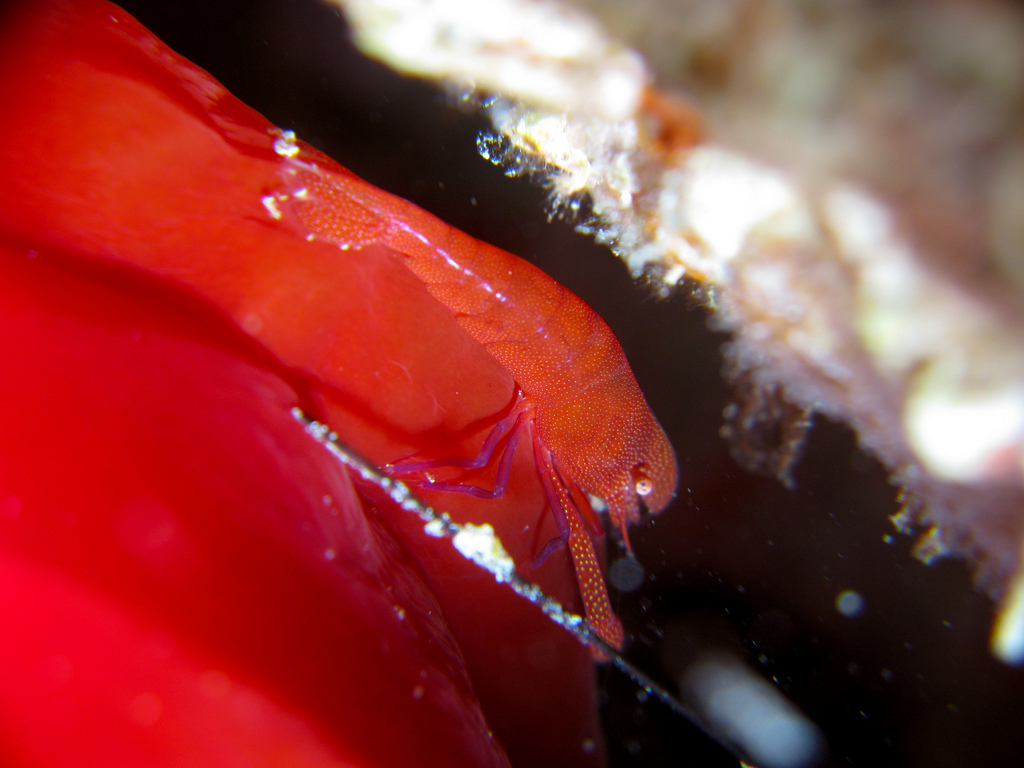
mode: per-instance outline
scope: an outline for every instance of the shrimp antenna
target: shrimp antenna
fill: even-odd
[[[677,715],[685,719],[714,740],[746,766],[751,766],[748,756],[695,711],[682,703],[665,688],[627,659],[594,632],[583,617],[566,610],[558,601],[546,595],[540,587],[519,575],[511,558],[490,525],[458,524],[446,513],[421,502],[406,484],[386,474],[340,441],[338,435],[325,424],[308,418],[300,408],[291,408],[291,414],[310,437],[320,444],[343,465],[382,490],[402,509],[418,516],[424,523],[424,532],[431,536],[447,538],[462,555],[493,575],[496,581],[508,585],[516,594],[537,606],[553,622],[570,633],[583,644],[604,654],[614,666],[626,675],[649,696],[655,698]]]

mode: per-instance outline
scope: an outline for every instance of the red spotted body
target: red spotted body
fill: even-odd
[[[589,623],[604,640],[620,648],[623,630],[610,605],[592,542],[582,522],[594,516],[580,490],[604,500],[612,521],[627,542],[626,525],[639,519],[641,499],[651,512],[661,511],[674,496],[678,473],[671,445],[645,401],[622,350],[607,324],[583,301],[528,262],[459,231],[407,201],[375,188],[326,157],[293,143],[288,133],[278,140],[288,191],[274,199],[312,238],[330,241],[345,249],[380,243],[405,256],[407,266],[424,282],[430,293],[450,310],[460,325],[512,373],[523,395],[516,407],[532,430],[537,465],[549,497],[560,505],[569,527],[563,532],[573,557]]]

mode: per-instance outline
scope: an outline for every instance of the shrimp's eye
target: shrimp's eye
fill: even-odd
[[[636,492],[640,497],[647,497],[654,491],[654,484],[648,475],[648,466],[642,463],[635,466],[632,471],[632,474]]]

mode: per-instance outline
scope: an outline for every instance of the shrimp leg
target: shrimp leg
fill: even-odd
[[[492,429],[485,440],[478,455],[472,458],[464,457],[437,459],[418,462],[408,462],[386,465],[383,469],[388,475],[418,473],[434,469],[449,467],[456,467],[466,469],[476,469],[487,465],[497,444],[505,433],[511,428],[516,428],[516,422],[525,409],[520,391],[517,397],[517,402],[509,414],[499,421]],[[500,493],[495,498],[500,497]]]
[[[537,569],[554,552],[558,550],[568,542],[571,531],[567,516],[560,495],[556,489],[556,482],[561,482],[558,477],[548,473],[544,467],[546,460],[541,452],[543,447],[539,440],[534,436],[534,452],[538,470],[548,501],[548,506],[556,523],[559,535],[550,540],[538,556],[533,561],[533,567]]]
[[[401,463],[387,466],[383,470],[391,475],[400,474],[419,473],[439,468],[452,467],[467,469],[476,469],[487,465],[499,441],[508,432],[509,438],[500,458],[493,490],[474,485],[423,480],[414,483],[416,488],[443,492],[460,493],[484,499],[497,499],[503,496],[510,476],[511,468],[520,433],[528,417],[529,406],[519,390],[512,410],[493,427],[476,457],[460,457]]]
[[[510,474],[512,463],[520,432],[525,421],[523,415],[519,413],[510,432],[509,439],[500,459],[493,489],[488,489],[478,486],[467,484],[430,481],[419,481],[414,484],[417,488],[435,491],[465,494],[484,499],[494,499],[501,498],[504,494]],[[467,465],[455,463],[459,460],[445,461],[440,459],[438,466],[448,465],[461,466]],[[486,461],[479,465],[473,463],[468,466],[485,466]],[[475,459],[469,460],[464,459],[461,461],[475,462]],[[433,464],[437,462],[423,462]]]
[[[612,610],[602,571],[591,539],[584,525],[583,515],[578,508],[575,494],[563,480],[557,469],[554,457],[534,432],[534,450],[539,472],[550,499],[554,499],[552,510],[561,531],[563,523],[567,528],[567,532],[549,543],[548,548],[557,542],[564,542],[566,537],[579,583],[587,621],[595,633],[614,648],[622,648],[625,633],[621,622]],[[602,659],[604,655],[595,651],[595,656]]]

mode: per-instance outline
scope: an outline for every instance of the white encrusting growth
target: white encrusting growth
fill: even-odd
[[[978,478],[996,474],[1001,460],[1014,452],[1024,440],[1024,387],[1015,383],[997,389],[979,388],[973,392],[966,388],[933,386],[929,391],[918,386],[908,406],[906,420],[908,434],[919,455],[936,474],[955,481],[970,482]],[[1003,471],[1014,469],[1012,463]]]
[[[467,87],[490,93],[515,92],[538,106],[562,109],[566,104],[597,112],[606,120],[621,120],[636,111],[647,76],[643,62],[637,54],[614,40],[587,15],[566,6],[549,3],[524,4],[513,0],[394,0],[334,0],[347,11],[360,47],[372,55],[386,59],[395,67],[412,75],[457,80]],[[591,65],[580,71],[583,60]]]
[[[452,540],[455,547],[463,556],[490,571],[499,582],[509,582],[515,574],[515,562],[504,548],[491,525],[487,524],[482,525],[464,524],[454,536]]]
[[[279,130],[273,144],[273,148],[276,154],[282,157],[288,158],[292,158],[298,155],[300,150],[294,131],[290,130]]]
[[[756,227],[783,227],[786,217],[795,217],[796,226],[789,224],[789,229],[810,230],[810,215],[791,181],[780,172],[745,159],[736,154],[714,146],[702,146],[694,149],[678,169],[667,173],[661,203],[665,229],[685,234],[700,246],[697,266],[707,277],[722,279],[721,269],[742,254],[744,243]]]

